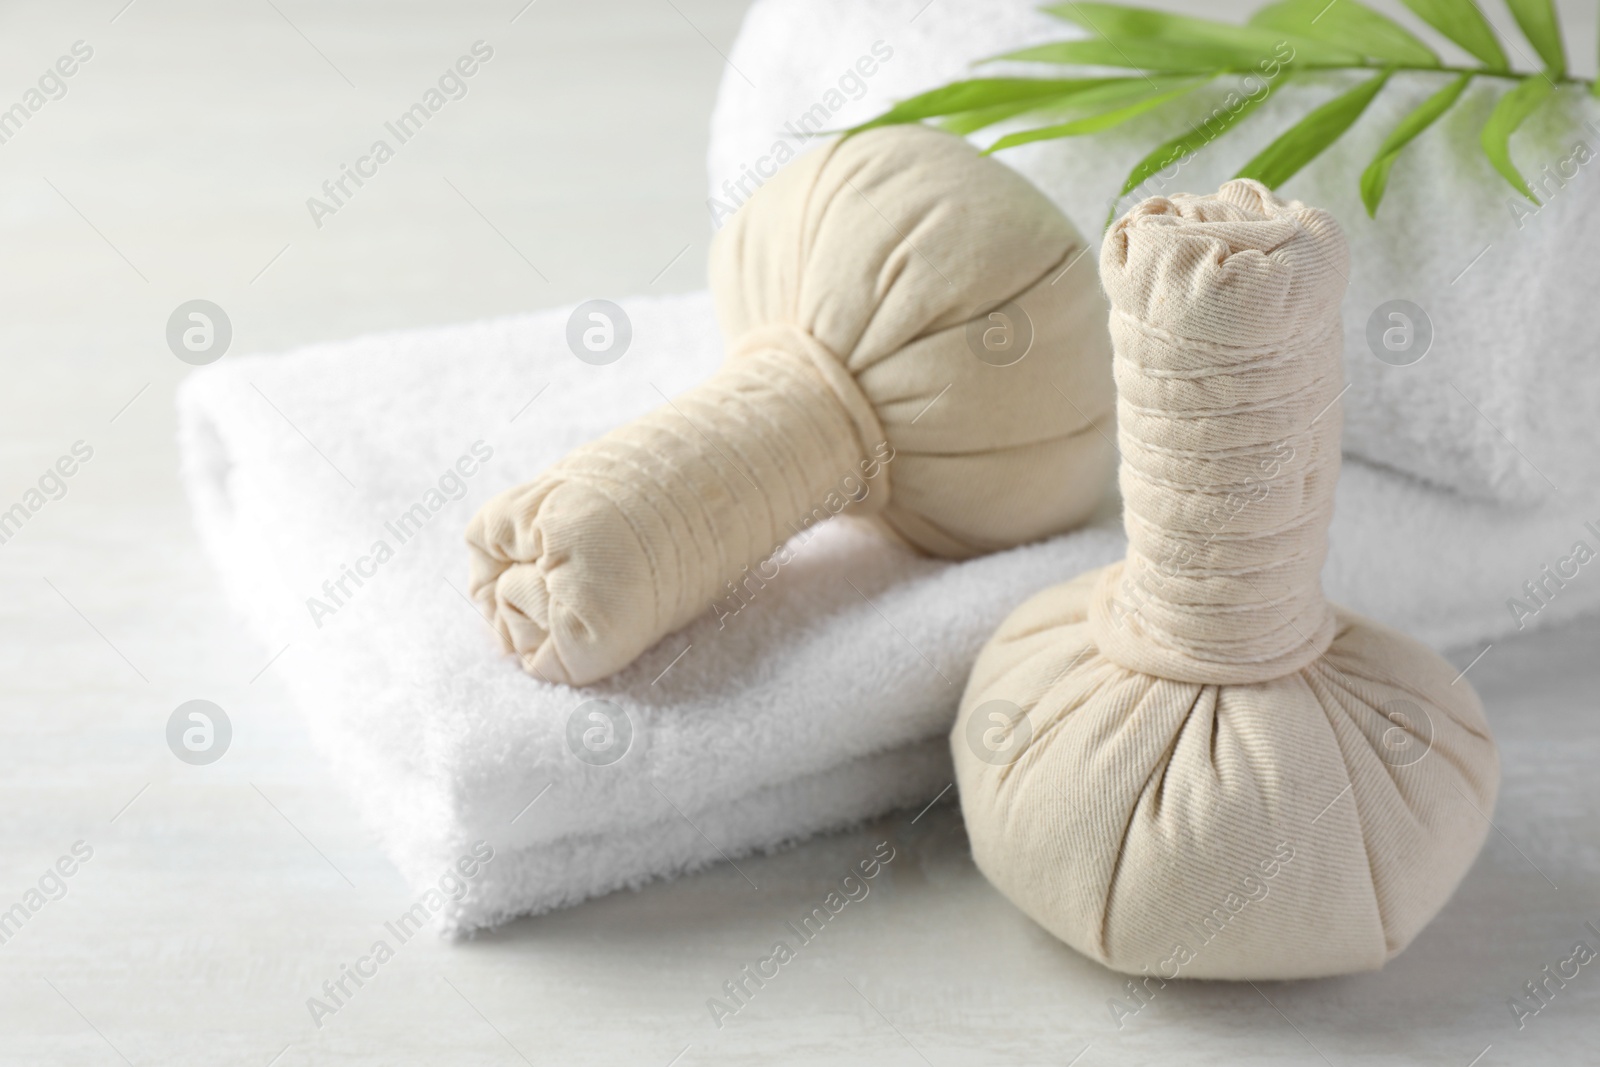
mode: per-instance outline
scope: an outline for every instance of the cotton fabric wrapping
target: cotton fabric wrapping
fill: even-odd
[[[1498,782],[1497,756],[1478,698],[1447,662],[1414,640],[1325,602],[1319,582],[1339,465],[1340,308],[1348,262],[1344,239],[1331,215],[1277,198],[1257,182],[1229,181],[1215,196],[1148,199],[1117,222],[1104,239],[1100,270],[1111,299],[1127,559],[1035,596],[1005,621],[974,667],[951,743],[975,860],[994,884],[1057,937],[1117,970],[1155,977],[1306,978],[1376,968],[1404,948],[1447,900],[1482,845]]]
[[[958,559],[1035,540],[1080,525],[1099,502],[1114,464],[1109,438],[1113,399],[1103,301],[1085,241],[1059,211],[1025,181],[956,138],[923,127],[875,130],[809,153],[761,189],[719,235],[712,249],[712,288],[731,356],[716,376],[650,414],[578,449],[533,481],[490,499],[469,526],[472,594],[528,670],[550,681],[581,685],[606,677],[749,582],[748,573],[803,528],[840,512],[870,520],[926,554]]]

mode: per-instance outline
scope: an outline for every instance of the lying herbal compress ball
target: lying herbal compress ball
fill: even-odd
[[[712,377],[661,408],[573,451],[538,477],[489,500],[469,525],[472,594],[528,670],[556,683],[583,684],[607,677],[728,595],[728,584],[814,521],[839,512],[869,521],[920,552],[959,559],[1066,531],[1089,516],[1109,483],[1114,460],[1107,436],[1114,406],[1104,302],[1084,239],[1047,199],[1018,175],[954,137],[921,127],[894,127],[828,144],[800,158],[758,191],[717,236],[711,252],[711,286],[727,344],[728,360]]]
[[[1100,266],[1111,307],[1127,558],[1033,597],[1004,623],[976,662],[951,742],[975,861],[994,885],[1056,937],[1116,970],[1153,976],[1265,979],[1323,976],[1378,967],[1402,950],[1447,901],[1483,843],[1498,783],[1498,759],[1478,697],[1446,661],[1414,640],[1326,602],[1319,584],[1340,461],[1341,303],[1349,261],[1341,231],[1328,213],[1278,199],[1257,182],[1229,181],[1215,196],[1156,197],[1137,206],[1106,233]]]

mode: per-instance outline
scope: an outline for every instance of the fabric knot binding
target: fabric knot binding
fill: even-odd
[[[797,394],[802,403],[826,406],[828,395],[852,425],[855,459],[860,460],[876,445],[887,440],[886,433],[870,401],[839,358],[814,336],[798,325],[780,322],[757,327],[743,334],[729,347],[728,364],[733,365],[752,358],[761,366],[769,366],[775,360],[808,370],[825,386],[825,394],[811,385]],[[889,472],[886,466],[873,478],[872,490],[862,501],[852,504],[852,513],[859,515],[870,515],[882,510],[889,502]],[[852,468],[835,465],[826,472],[836,480]],[[829,418],[818,411],[819,422]]]

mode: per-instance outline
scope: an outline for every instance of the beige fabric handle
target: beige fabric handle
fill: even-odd
[[[1021,177],[956,137],[921,127],[892,127],[824,145],[796,160],[758,191],[717,235],[710,252],[710,282],[730,360],[712,379],[640,420],[572,452],[532,481],[487,501],[468,529],[472,595],[528,670],[550,681],[581,686],[627,667],[640,653],[736,592],[728,587],[805,525],[844,511],[863,516],[919,552],[956,559],[1005,548],[1068,530],[1092,514],[1109,483],[1115,461],[1108,435],[1114,412],[1105,304],[1086,243],[1054,205]],[[1017,343],[997,353],[980,340],[999,314]]]
[[[1336,621],[1319,585],[1340,462],[1341,335],[1336,297],[1343,292],[1348,259],[1342,235],[1326,212],[1278,200],[1255,182],[1232,181],[1214,198],[1148,199],[1117,222],[1103,244],[1101,274],[1114,307],[1111,317],[1128,556],[1102,575],[1089,613],[1094,636],[1108,659],[1130,669],[1179,681],[1241,684],[1268,680],[1294,672],[1322,655],[1333,639]],[[1249,307],[1251,316],[1229,313],[1232,307]]]
[[[475,517],[467,536],[476,545],[470,578],[473,593],[520,651],[528,671],[553,681],[585,680],[609,673],[700,614],[725,591],[726,580],[763,559],[822,514],[837,514],[826,498],[842,492],[859,514],[881,510],[889,496],[887,467],[872,449],[884,441],[871,407],[839,365],[817,342],[791,327],[762,330],[747,338],[713,377],[654,411],[572,452],[535,481],[505,492]]]

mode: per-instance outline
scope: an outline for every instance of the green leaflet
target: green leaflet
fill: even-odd
[[[1068,114],[1096,115],[1164,93],[1181,85],[1192,87],[1196,84],[1195,76],[1140,75],[1129,77],[1111,78],[1065,96],[1028,100],[980,109],[951,116],[940,124],[948,131],[965,135],[1021,114],[1047,115]]]
[[[1117,78],[1041,79],[1021,78],[983,78],[957,82],[917,95],[899,103],[883,114],[850,130],[855,133],[879,126],[913,122],[928,118],[992,108],[1018,106],[1012,114],[1020,113],[1047,100],[1065,99],[1071,96],[1112,82],[1129,80]]]
[[[849,130],[850,134],[881,126],[913,122],[938,117],[942,128],[963,136],[1012,117],[1030,113],[1092,112],[1097,113],[1155,96],[1182,85],[1193,88],[1195,76],[1139,75],[1126,77],[1070,79],[991,78],[957,82],[902,101],[884,113]]]
[[[1494,31],[1473,0],[1401,0],[1406,6],[1436,30],[1480,60],[1493,71],[1504,72],[1509,69],[1505,55],[1496,38]]]
[[[1507,0],[1507,4],[1522,32],[1538,53],[1545,66],[1546,73],[1552,78],[1562,77],[1566,72],[1566,62],[1561,31],[1552,0]]]
[[[1277,138],[1241,168],[1235,178],[1255,178],[1270,188],[1277,188],[1338,139],[1356,120],[1388,80],[1390,72],[1384,71],[1318,107]]]
[[[1181,162],[1223,135],[1270,96],[1272,91],[1270,87],[1258,97],[1244,96],[1238,108],[1232,110],[1220,104],[1210,116],[1191,126],[1189,130],[1161,144],[1142,159],[1130,172],[1119,194],[1119,199],[1131,192],[1161,170]],[[1279,84],[1288,77],[1286,73],[1279,78]]]
[[[1086,89],[1062,100],[1043,101],[1028,110],[1035,115],[1074,115],[1079,118],[1096,117],[1180,89],[1187,91],[1208,80],[1210,76],[1157,74],[1108,79],[1104,84]],[[992,123],[983,122],[972,128],[981,128]]]
[[[938,117],[936,124],[946,131],[960,136],[964,136],[1013,117],[1034,111],[1042,105],[1033,99],[989,106]],[[874,125],[885,125],[884,116],[860,128],[864,129]]]
[[[1286,33],[1168,13],[1164,11],[1098,2],[1071,2],[1045,6],[1044,12],[1083,27],[1098,37],[1121,43],[1133,40],[1162,41],[1184,44],[1217,45],[1251,51],[1259,59],[1273,56],[1280,45],[1285,43]],[[1310,35],[1287,41],[1302,61],[1312,64],[1359,65],[1364,54]]]
[[[1483,151],[1497,171],[1516,189],[1535,204],[1540,203],[1511,159],[1509,145],[1511,135],[1554,91],[1552,84],[1543,77],[1529,77],[1502,96],[1489,116],[1481,132],[1480,141]]]
[[[1362,174],[1360,183],[1363,202],[1370,217],[1374,217],[1386,189],[1389,173],[1401,150],[1444,114],[1457,100],[1470,82],[1472,75],[1463,74],[1449,83],[1446,87],[1432,95],[1400,122],[1381,144],[1375,157]]]
[[[1206,73],[1222,71],[1253,71],[1265,64],[1286,62],[1285,56],[1241,46],[1214,42],[1196,42],[1130,39],[1112,40],[1092,38],[1041,45],[993,57],[983,62],[1006,60],[1153,70],[1168,73]]]
[[[1120,107],[1113,107],[1099,113],[1064,123],[1006,135],[985,150],[986,154],[1032,142],[1090,134],[1110,129],[1169,101],[1185,95],[1211,79],[1210,77],[1189,79],[1177,88],[1151,95]]]
[[[1250,19],[1250,24],[1292,34],[1314,38],[1349,49],[1362,55],[1408,65],[1437,66],[1440,59],[1427,45],[1398,23],[1355,0],[1284,0],[1257,11]]]

